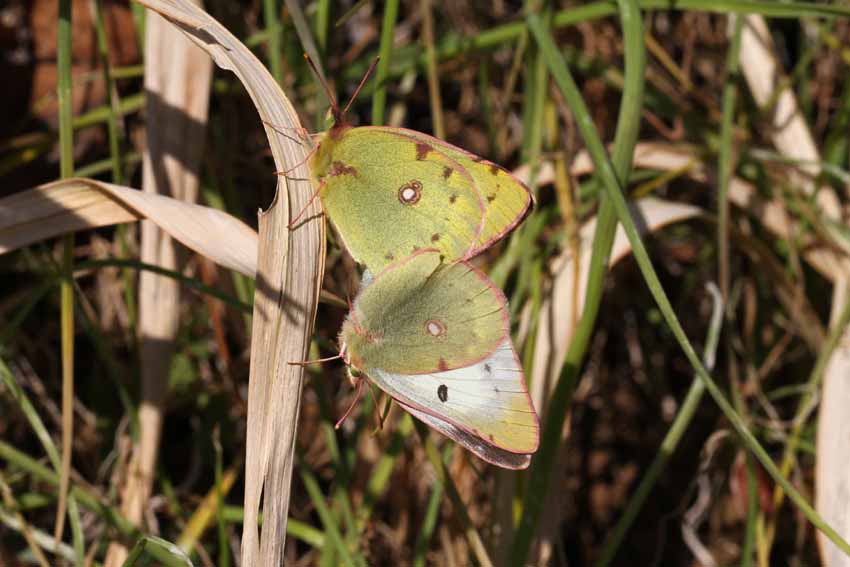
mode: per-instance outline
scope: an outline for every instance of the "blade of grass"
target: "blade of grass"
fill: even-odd
[[[729,245],[730,237],[728,223],[730,206],[728,197],[729,185],[735,166],[733,159],[732,137],[737,95],[737,83],[739,79],[739,57],[744,19],[739,17],[730,17],[729,22],[733,27],[732,37],[727,56],[727,76],[722,97],[723,112],[721,124],[720,145],[718,156],[718,220],[717,227],[718,249],[718,275],[720,288],[724,302],[728,302],[729,286]]]
[[[705,386],[701,380],[694,379],[683,403],[661,444],[659,450],[636,489],[620,518],[616,523],[597,563],[597,567],[605,567],[613,561],[626,534],[633,524],[657,480],[671,458],[694,416],[705,392]],[[721,295],[715,284],[709,284],[708,288],[713,300],[713,308],[703,355],[706,367],[710,369],[714,367],[715,357],[721,329],[724,318],[724,303]]]
[[[282,84],[283,76],[281,37],[281,30],[280,13],[278,0],[263,0],[263,16],[267,33],[266,46],[269,68],[273,77],[278,84]]]
[[[123,563],[121,567],[133,567],[137,565],[141,559],[146,557],[152,559],[164,567],[192,567],[193,564],[189,557],[178,547],[172,543],[155,536],[142,536],[132,549]]]
[[[387,0],[384,9],[378,55],[380,58],[376,67],[374,83],[375,87],[372,97],[372,122],[375,126],[384,124],[385,118],[386,96],[386,84],[392,53],[395,26],[399,9],[399,0]]]
[[[541,446],[532,464],[524,500],[522,518],[518,526],[511,552],[511,565],[525,563],[550,486],[551,478],[561,442],[563,428],[582,362],[592,335],[602,296],[603,284],[614,239],[617,219],[610,199],[601,199],[587,279],[587,293],[581,317],[566,355],[561,374],[549,400],[544,419]],[[643,96],[645,58],[641,17],[634,0],[619,0],[620,16],[624,34],[625,70],[625,83],[615,137],[613,153],[616,173],[610,169],[606,172],[615,179],[627,179],[639,128]],[[548,43],[537,41],[555,79],[555,68],[562,75],[566,66],[545,31],[541,28],[538,33],[549,39]],[[576,89],[566,99],[583,134],[588,130],[595,134],[591,117],[585,107],[572,104],[572,95],[582,100]],[[560,66],[552,62],[560,60]],[[585,144],[591,146],[586,137]],[[539,21],[536,15],[532,21]]]
[[[741,438],[744,445],[754,454],[766,471],[785,491],[805,517],[844,553],[850,556],[850,545],[830,526],[821,517],[806,500],[781,473],[771,458],[743,422],[704,367],[686,335],[660,282],[634,224],[621,190],[618,178],[591,121],[577,120],[579,128],[603,182],[607,200],[612,203],[632,247],[634,256],[650,290],[668,326],[688,359],[717,405]],[[526,19],[537,43],[547,52],[547,62],[558,86],[574,112],[582,108],[581,114],[587,114],[580,92],[556,46],[538,18],[533,14]]]
[[[332,4],[331,0],[319,0],[316,7],[315,24],[315,31],[316,39],[320,55],[324,58],[327,52],[328,40],[330,25]]]
[[[28,397],[18,384],[9,368],[3,359],[0,359],[0,377],[17,403],[32,429],[45,451],[51,464],[58,474],[61,468],[61,456],[44,424],[35,408]]]
[[[315,63],[321,72],[323,68],[322,64],[323,59],[312,32],[299,2],[295,0],[284,0],[286,6],[289,11],[297,35],[301,43],[303,49]],[[324,91],[320,89],[320,96],[324,96]]]
[[[61,308],[60,322],[61,330],[62,372],[62,447],[60,480],[54,534],[56,546],[62,540],[65,517],[68,505],[67,495],[70,479],[73,434],[74,366],[74,323],[73,268],[74,235],[70,234],[63,237],[63,278],[60,284]],[[57,79],[59,116],[60,154],[60,172],[62,178],[69,178],[74,176],[73,135],[73,111],[71,69],[71,53],[72,15],[71,0],[59,0],[59,17],[57,25]],[[78,563],[85,559],[78,556]]]
[[[354,565],[365,565],[365,560],[358,555],[356,560],[345,543],[331,511],[326,504],[324,495],[315,477],[303,463],[303,459],[298,458],[296,463],[301,478],[308,495],[315,508],[324,528],[328,543],[334,547],[335,551],[339,554],[342,564],[349,566]]]
[[[112,181],[117,184],[123,184],[122,156],[121,152],[122,132],[119,122],[118,110],[120,103],[120,98],[113,78],[112,69],[109,57],[109,46],[105,26],[103,12],[103,0],[90,0],[90,5],[95,25],[98,53],[105,86],[107,116],[107,131],[111,165]]]
[[[396,460],[401,453],[405,442],[413,428],[413,418],[406,414],[399,420],[394,430],[388,447],[384,451],[377,463],[370,472],[370,476],[363,497],[363,501],[357,512],[357,525],[360,532],[364,530],[376,504],[389,487],[389,482]]]
[[[727,75],[722,97],[722,112],[719,150],[718,155],[718,221],[717,225],[718,267],[718,275],[723,302],[728,305],[730,281],[729,262],[729,244],[732,239],[729,229],[730,202],[728,197],[730,181],[735,169],[733,146],[733,127],[736,108],[742,33],[745,18],[733,16],[728,17],[728,24],[732,29],[731,38],[726,61]],[[758,503],[753,497],[756,493],[755,468],[752,455],[748,454],[746,458],[746,469],[748,502],[742,550],[740,556],[742,567],[749,567],[752,563],[754,539],[756,528]],[[734,351],[732,347],[731,338],[727,335],[725,350],[727,354],[727,362],[730,366],[729,376],[735,376],[734,367]],[[740,414],[744,409],[743,401],[735,393],[739,391],[735,380],[731,378],[733,399],[736,409]],[[731,325],[733,322],[733,314],[727,311],[726,316]],[[692,389],[698,384],[703,385],[701,381],[695,379]],[[711,367],[706,363],[706,368],[711,372]]]
[[[225,498],[227,490],[224,489],[223,468],[223,454],[220,436],[220,431],[217,427],[214,431],[213,441],[215,456],[215,480],[216,502],[216,514],[218,546],[218,567],[230,567],[230,548],[227,533],[227,526],[224,517],[223,511],[225,503]]]
[[[800,397],[792,422],[793,426],[785,445],[780,467],[780,471],[787,476],[791,472],[799,446],[804,427],[815,406],[817,396],[823,377],[824,371],[850,322],[850,302],[848,302],[835,325],[831,328],[827,339],[818,355],[815,365],[805,386],[804,395]],[[784,498],[784,491],[782,486],[776,486],[773,493],[774,509],[778,510]]]
[[[445,139],[445,129],[444,125],[438,68],[434,43],[432,8],[430,0],[419,0],[422,20],[422,42],[425,46],[427,77],[431,113],[432,129],[434,136],[440,139]]]
[[[74,267],[75,272],[106,267],[118,267],[148,271],[171,278],[188,288],[193,289],[201,293],[220,300],[227,305],[249,315],[252,313],[252,306],[225,292],[202,283],[198,279],[186,276],[179,272],[157,265],[129,259],[108,258],[96,260],[88,260],[76,263]]]
[[[241,461],[237,460],[222,476],[203,498],[184,527],[176,542],[176,546],[187,553],[191,553],[218,512],[219,501],[229,492],[235,482],[238,475],[237,471],[241,469]]]

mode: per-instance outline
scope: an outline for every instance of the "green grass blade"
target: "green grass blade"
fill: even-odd
[[[278,84],[282,84],[283,76],[282,54],[281,43],[281,32],[282,28],[280,18],[279,0],[263,0],[263,15],[266,31],[266,49],[270,72]]]
[[[734,18],[734,29],[727,59],[727,78],[723,93],[723,112],[721,124],[721,138],[718,159],[718,224],[717,228],[718,248],[718,275],[722,297],[728,302],[729,286],[729,244],[731,237],[729,233],[728,222],[730,206],[728,196],[729,183],[734,169],[732,144],[733,124],[736,106],[740,47],[744,18]]]
[[[586,298],[580,321],[567,354],[560,377],[548,402],[543,425],[541,446],[533,461],[523,505],[523,515],[517,530],[511,553],[511,563],[519,564],[525,563],[550,486],[550,481],[561,441],[561,435],[582,362],[590,342],[601,302],[604,280],[616,227],[616,215],[610,199],[601,199],[590,264]],[[627,180],[639,128],[642,103],[645,60],[641,17],[632,0],[624,0],[621,4],[621,18],[624,31],[626,79],[614,143],[614,158],[618,171],[610,174]],[[551,70],[557,66],[557,61],[564,63],[547,33],[542,27],[540,32],[548,38],[547,48],[541,50]],[[593,129],[592,119],[586,108],[571,106],[581,127]]]
[[[385,118],[386,96],[386,85],[392,52],[395,27],[399,9],[399,0],[389,0],[385,3],[378,55],[380,59],[375,70],[374,89],[372,100],[372,124],[377,125],[383,125]]]
[[[135,567],[141,559],[148,558],[156,562],[164,567],[193,567],[193,564],[189,557],[176,545],[161,538],[154,536],[142,536],[129,553],[122,567]],[[142,565],[148,564],[145,561]]]
[[[297,464],[302,481],[320,519],[324,528],[327,543],[332,546],[343,564],[347,566],[358,565],[365,565],[364,560],[358,556],[356,561],[345,543],[333,514],[326,504],[324,495],[314,475],[304,465],[301,459],[297,459]]]
[[[57,543],[62,539],[70,478],[73,432],[74,370],[74,317],[73,268],[74,235],[70,234],[63,237],[63,278],[60,285],[61,307],[62,393],[62,434],[61,469],[58,502],[54,534]],[[73,135],[73,110],[71,69],[72,63],[71,59],[72,49],[71,45],[72,21],[71,0],[59,0],[59,19],[57,25],[57,78],[59,118],[60,150],[60,170],[62,179],[74,176]],[[75,539],[83,537],[79,534],[74,534]]]

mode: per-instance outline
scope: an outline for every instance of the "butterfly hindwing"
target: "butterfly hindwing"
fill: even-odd
[[[532,453],[537,450],[539,438],[538,419],[528,395],[521,367],[508,337],[488,358],[469,366],[444,372],[416,375],[398,375],[375,368],[366,368],[368,377],[413,415],[459,443],[485,460],[504,467],[518,469],[527,467]]]
[[[483,226],[484,202],[468,172],[455,160],[432,146],[390,131],[362,127],[333,129],[323,137],[310,163],[311,172],[319,186],[319,194],[325,211],[337,229],[353,258],[376,273],[385,267],[412,254],[419,249],[431,248],[438,249],[449,259],[463,259],[478,240]]]
[[[465,262],[445,263],[439,250],[423,250],[383,270],[355,299],[352,311],[342,328],[342,338],[356,367],[379,368],[391,373],[408,374],[423,374],[468,366],[489,356],[508,333],[508,317],[503,295],[483,274]]]

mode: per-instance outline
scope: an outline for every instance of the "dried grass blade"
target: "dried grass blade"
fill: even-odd
[[[149,218],[182,244],[217,263],[251,277],[256,274],[257,235],[247,224],[232,216],[212,208],[183,202],[159,195],[147,194],[131,188],[87,179],[78,178],[53,182],[0,199],[0,255],[33,243],[71,232],[90,229]]]
[[[306,207],[312,192],[309,182],[297,180],[309,178],[306,167],[301,165],[293,169],[292,178],[279,177],[278,198],[268,211],[259,216],[260,233],[254,311],[250,377],[246,459],[245,516],[242,546],[242,565],[275,566],[282,564],[295,437],[304,369],[287,363],[305,359],[308,350],[324,266],[324,224],[322,220],[309,222],[293,231],[288,230],[290,211]],[[142,0],[142,4],[158,12],[178,27],[212,56],[219,66],[234,71],[250,94],[264,123],[277,170],[284,171],[304,162],[307,153],[305,147],[279,131],[285,128],[296,130],[302,128],[294,109],[273,78],[246,46],[208,15],[185,0]],[[260,495],[264,495],[263,537],[260,542],[257,523]],[[308,219],[319,213],[318,203],[307,206]]]

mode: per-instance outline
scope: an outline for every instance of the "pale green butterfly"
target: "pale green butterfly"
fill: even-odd
[[[365,376],[414,416],[457,442],[488,462],[510,469],[526,468],[539,443],[539,421],[526,387],[522,369],[510,339],[505,297],[483,273],[464,261],[446,263],[440,250],[425,249],[393,264],[377,275],[357,296],[340,334],[340,356],[348,367],[352,382],[358,383],[358,396]]]

